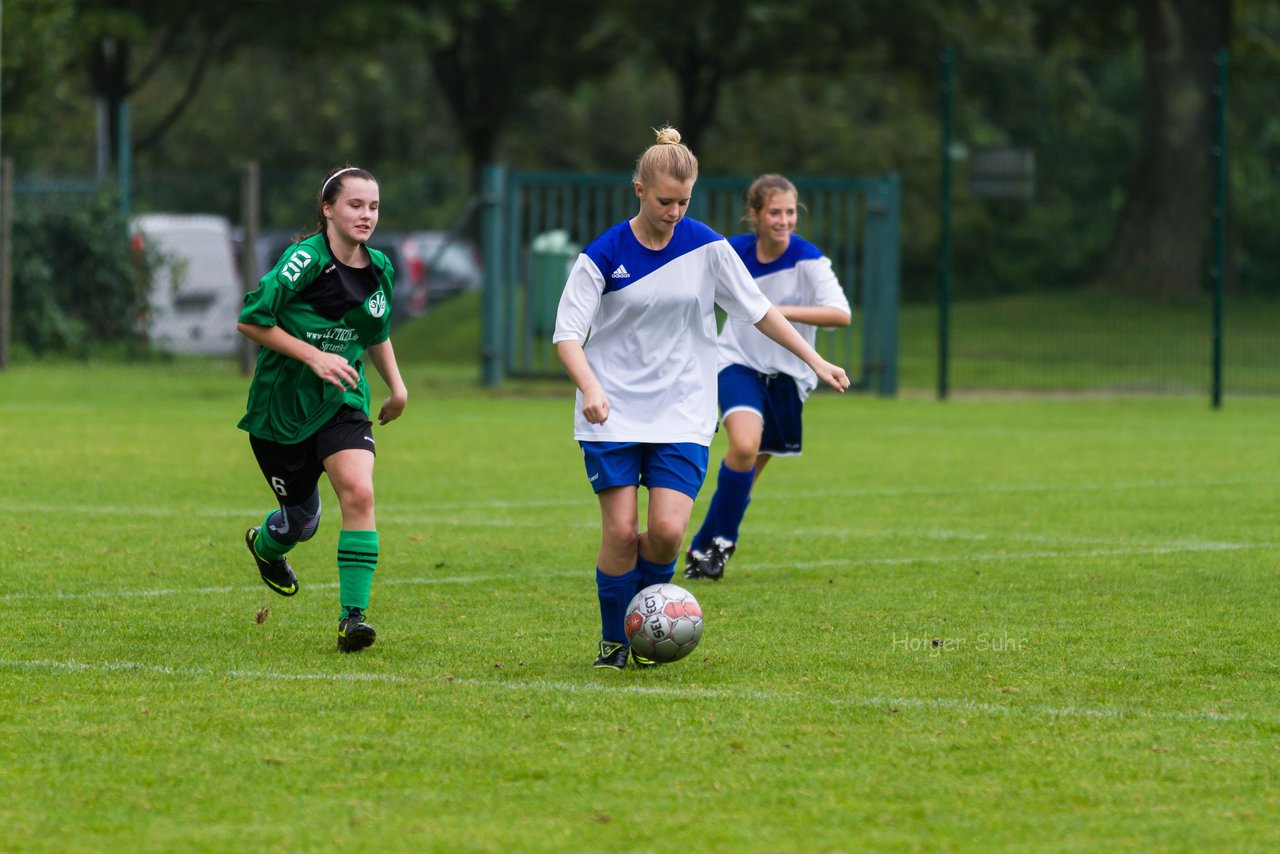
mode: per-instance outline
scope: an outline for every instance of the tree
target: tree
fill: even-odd
[[[1119,114],[1112,127],[1135,131],[1115,222],[1099,247],[1099,255],[1089,275],[1100,285],[1136,294],[1186,298],[1201,291],[1205,231],[1210,198],[1213,115],[1214,54],[1229,40],[1233,0],[1142,0],[1135,4],[1119,4],[1111,0],[1032,0],[1023,10],[1029,15],[1035,48],[1041,53],[1070,57],[1082,53],[1119,58],[1136,45],[1141,49],[1142,71],[1133,113]],[[1001,123],[1042,121],[1025,110],[989,104],[987,115],[1000,118]],[[1081,157],[1101,156],[1102,146],[1092,151],[1082,150]],[[1056,121],[1066,118],[1061,105],[1051,115]],[[971,28],[977,16],[965,16],[965,26]],[[1088,172],[1096,177],[1105,173],[1089,165]]]
[[[137,136],[133,149],[145,148],[163,135],[193,100],[210,62],[223,53],[230,43],[230,23],[240,7],[249,5],[236,0],[175,4],[160,0],[77,0],[78,26],[90,90],[100,105],[99,148],[108,162],[98,164],[110,168],[120,163],[121,106],[153,77],[163,63],[179,61],[190,62],[186,83],[160,121]]]
[[[72,111],[73,98],[63,80],[73,60],[68,36],[73,28],[73,11],[58,0],[9,0],[3,19],[3,44],[0,48],[0,76],[3,112],[0,121],[3,131],[5,155],[24,161],[29,153],[42,155],[43,166],[55,166],[59,146],[49,143],[70,134],[61,131],[61,125]]]
[[[1104,265],[1104,278],[1132,292],[1179,298],[1191,297],[1201,291],[1205,225],[1211,186],[1211,151],[1214,109],[1212,96],[1215,51],[1226,44],[1231,30],[1231,0],[1140,0],[1139,23],[1143,48],[1145,81],[1139,141],[1125,201]]]
[[[830,73],[837,71],[864,30],[869,17],[863,4],[832,4],[823,0],[748,0],[704,0],[695,4],[684,0],[629,0],[617,6],[615,13],[633,42],[638,41],[652,58],[670,72],[678,90],[678,114],[674,119],[684,141],[696,152],[715,119],[725,84],[762,67],[776,73],[788,70],[821,68]]]
[[[400,6],[392,0],[365,0],[359,16],[348,16],[348,5],[337,0],[311,0],[297,22],[283,27],[280,16],[292,6],[278,0],[192,0],[179,4],[164,0],[74,0],[78,33],[91,93],[99,101],[105,121],[100,127],[100,147],[108,153],[108,167],[119,164],[121,106],[150,83],[164,66],[182,66],[185,79],[178,91],[165,91],[171,102],[154,123],[133,135],[132,150],[142,151],[157,143],[195,102],[206,74],[214,62],[227,60],[247,44],[272,44],[284,52],[319,54],[367,49],[385,37],[379,27],[389,22],[383,17]]]
[[[468,0],[444,4],[422,0],[408,0],[419,12],[426,54],[472,164],[472,185],[479,188],[479,169],[495,160],[499,139],[520,104],[541,88],[553,87],[568,91],[580,80],[606,75],[618,59],[618,44],[609,40],[609,24],[597,0],[560,0],[552,5],[516,0]]]
[[[762,68],[838,67],[847,55],[853,34],[870,29],[873,16],[857,4],[830,4],[822,0],[714,0],[691,4],[684,0],[629,0],[613,4],[574,0],[542,5],[525,0],[472,0],[444,5],[418,0],[429,60],[475,169],[495,159],[502,135],[513,115],[537,92],[550,88],[569,93],[577,84],[604,79],[624,59],[641,53],[670,72],[678,94],[674,114],[653,119],[656,124],[671,119],[694,150],[714,121],[725,83],[752,70]],[[820,18],[825,24],[815,36],[812,21]],[[930,5],[929,0],[909,0],[909,6]],[[887,0],[875,5],[892,6]]]
[[[619,7],[618,14],[628,32],[635,35],[653,58],[671,73],[678,91],[678,115],[673,117],[685,143],[697,152],[706,131],[713,121],[723,87],[728,79],[743,74],[759,59],[758,50],[766,39],[767,31],[760,27],[762,8],[773,4],[743,3],[738,0],[709,0],[691,4],[683,0],[655,0],[651,2],[626,2]]]

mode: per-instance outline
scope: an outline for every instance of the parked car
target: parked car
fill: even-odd
[[[234,326],[242,303],[243,284],[236,256],[231,225],[226,218],[214,215],[155,213],[136,216],[131,221],[132,242],[135,249],[149,248],[158,254],[160,261],[148,294],[148,310],[142,321],[150,341],[158,349],[186,354],[228,356],[237,353],[240,338]]]
[[[399,272],[395,294],[395,310],[403,317],[412,317],[424,313],[428,308],[463,292],[480,288],[483,280],[483,270],[474,245],[460,238],[451,239],[450,233],[441,231],[419,231],[409,233],[402,238],[400,246],[405,268],[397,268]]]

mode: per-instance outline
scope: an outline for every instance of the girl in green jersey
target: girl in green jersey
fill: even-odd
[[[394,270],[384,254],[365,245],[379,222],[379,187],[371,172],[349,165],[332,171],[323,182],[318,201],[318,230],[291,246],[246,299],[236,328],[261,347],[241,427],[249,433],[253,453],[280,506],[246,533],[246,542],[265,584],[283,597],[297,594],[298,581],[285,555],[297,544],[314,536],[322,510],[318,486],[320,474],[327,474],[338,500],[342,518],[337,554],[341,606],[337,649],[350,653],[372,645],[377,634],[365,618],[379,548],[374,513],[374,444],[363,358],[371,362],[391,392],[379,409],[378,421],[383,426],[401,415],[407,403],[407,390],[399,372],[389,336]]]

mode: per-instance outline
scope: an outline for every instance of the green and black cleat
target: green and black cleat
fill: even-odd
[[[638,669],[652,669],[660,666],[662,663],[638,654],[633,647],[631,650],[631,658],[633,662]]]
[[[628,648],[626,644],[602,640],[599,649],[599,655],[593,666],[597,668],[610,668],[618,670],[624,670],[627,664],[628,654]]]
[[[262,558],[257,552],[255,546],[259,527],[250,527],[245,536],[246,545],[254,558],[263,581],[270,589],[280,595],[288,597],[296,594],[299,588],[297,579],[293,570],[285,557],[281,557],[273,561],[268,561]]]
[[[362,610],[355,608],[349,608],[345,617],[339,621],[338,630],[337,647],[340,652],[357,652],[371,646],[376,638],[376,630],[366,622]]]

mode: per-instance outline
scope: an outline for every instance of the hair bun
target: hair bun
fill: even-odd
[[[677,145],[681,143],[681,136],[678,130],[669,126],[665,126],[655,130],[657,144],[666,144]]]

